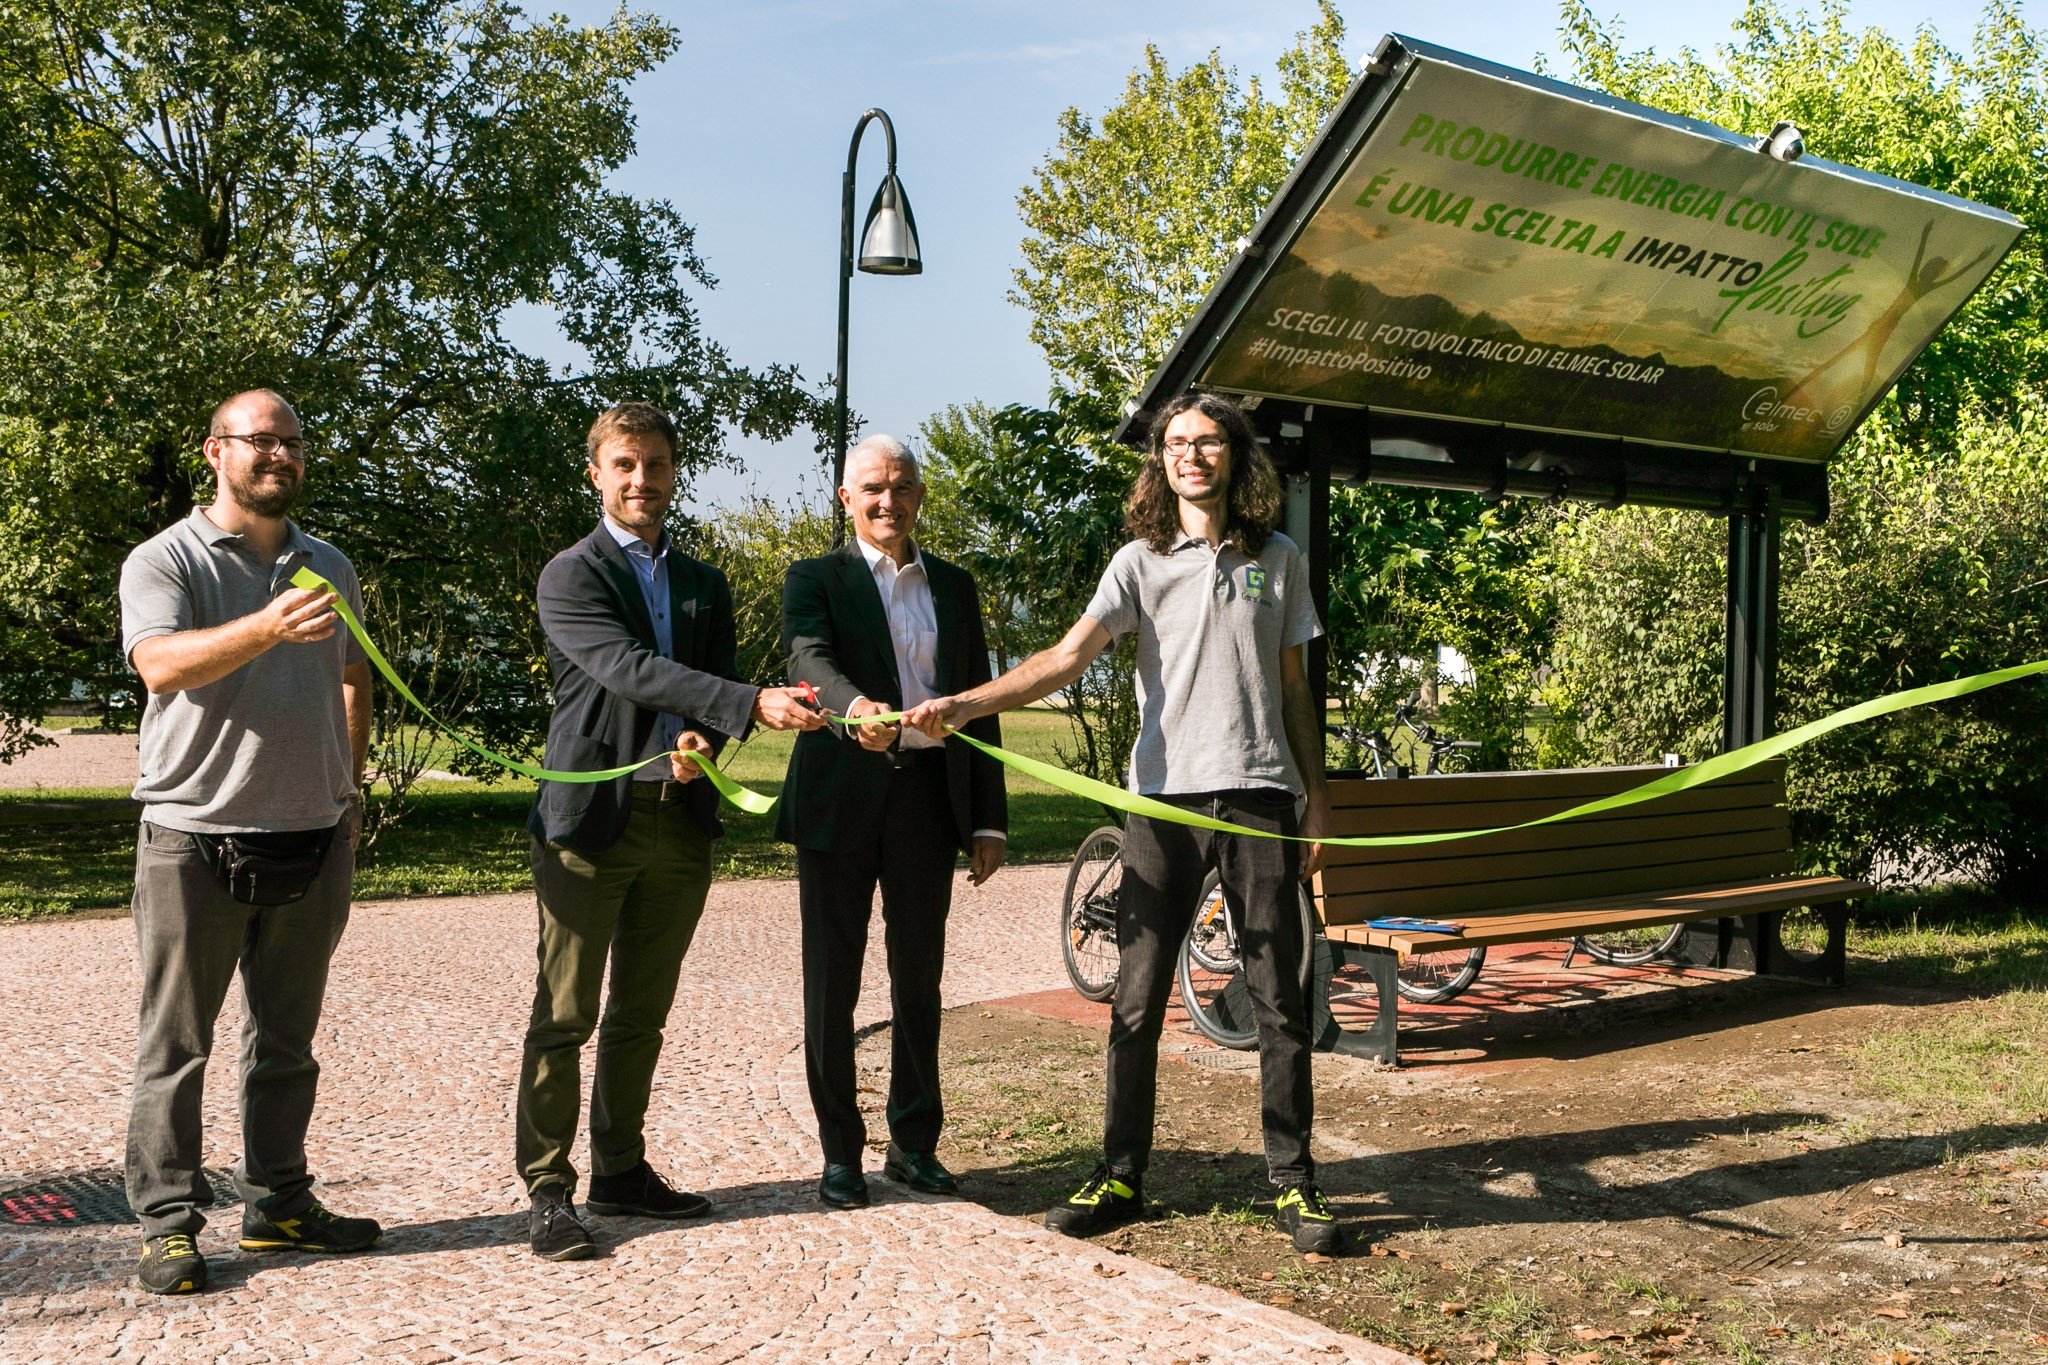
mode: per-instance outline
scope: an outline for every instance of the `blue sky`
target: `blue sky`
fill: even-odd
[[[1262,74],[1315,14],[1311,0],[946,0],[730,0],[720,3],[639,2],[681,30],[681,51],[633,88],[641,151],[615,178],[632,193],[669,198],[698,229],[698,244],[719,285],[698,295],[703,325],[744,364],[795,363],[814,384],[829,379],[834,357],[840,177],[852,128],[864,107],[885,107],[898,129],[899,169],[918,220],[927,268],[919,278],[853,277],[850,400],[874,429],[912,436],[922,419],[952,402],[1041,401],[1048,373],[1027,335],[1028,315],[1005,300],[1021,237],[1015,195],[1054,144],[1056,115],[1069,105],[1097,113],[1114,102],[1149,41],[1180,67],[1216,48],[1245,75]],[[1396,30],[1520,68],[1557,49],[1554,5],[1493,0],[1429,7],[1346,1],[1340,4],[1354,54],[1369,51],[1383,33]],[[699,512],[751,489],[780,499],[823,492],[809,439],[735,443],[746,469],[700,476],[687,503]],[[1727,39],[1740,0],[1632,7],[1622,30],[1629,49],[1708,49]],[[1967,49],[1981,8],[1951,0],[1854,0],[1849,13],[1854,28],[1882,27],[1901,37],[1928,24],[1950,45]],[[855,213],[863,214],[885,164],[881,129],[871,126],[860,156]],[[533,4],[593,23],[611,13],[610,3]],[[521,338],[543,354],[568,361],[560,340],[536,327]]]

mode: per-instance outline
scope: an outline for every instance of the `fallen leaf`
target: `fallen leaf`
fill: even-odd
[[[1394,1257],[1401,1260],[1408,1260],[1412,1259],[1413,1253],[1407,1249],[1399,1248],[1395,1248],[1390,1252]]]
[[[1627,1315],[1631,1317],[1649,1317],[1654,1316],[1656,1309],[1649,1307],[1639,1307],[1627,1310]]]
[[[1259,1277],[1263,1281],[1271,1281],[1275,1278],[1273,1272],[1262,1272]]]
[[[1439,1311],[1445,1316],[1455,1317],[1464,1313],[1469,1305],[1462,1301],[1444,1301],[1439,1303]]]
[[[1883,1185],[1878,1185],[1871,1188],[1870,1192],[1874,1197],[1887,1198],[1894,1197],[1897,1193],[1895,1188]]]
[[[1909,1315],[1905,1310],[1893,1307],[1881,1307],[1873,1310],[1873,1316],[1902,1321],[1907,1319]]]
[[[1493,1361],[1498,1355],[1498,1342],[1488,1341],[1478,1345],[1475,1354],[1475,1359],[1482,1361]]]
[[[1904,1246],[1905,1240],[1902,1234],[1895,1232],[1885,1234],[1883,1241],[1887,1247],[1896,1249]]]
[[[1540,1350],[1532,1348],[1526,1350],[1522,1360],[1524,1365],[1557,1365],[1555,1357]]]
[[[1446,1358],[1443,1352],[1438,1348],[1432,1345],[1425,1345],[1416,1352],[1417,1359],[1423,1362],[1423,1365],[1440,1365]]]
[[[1317,1252],[1304,1253],[1303,1260],[1308,1263],[1315,1264],[1325,1264],[1334,1262],[1336,1258]]]
[[[1560,1365],[1599,1365],[1601,1358],[1601,1353],[1596,1351],[1589,1351],[1570,1355],[1562,1358]]]
[[[1382,1243],[1372,1243],[1369,1248],[1368,1256],[1375,1257],[1386,1257],[1392,1254]]]
[[[1575,1325],[1570,1328],[1571,1335],[1577,1340],[1583,1342],[1591,1342],[1617,1340],[1624,1340],[1622,1333],[1604,1330],[1588,1325]]]
[[[1778,1325],[1769,1325],[1764,1330],[1764,1334],[1768,1337],[1784,1337],[1790,1335],[1790,1328]]]
[[[1096,1263],[1093,1268],[1096,1275],[1105,1278],[1112,1278],[1120,1276],[1125,1272],[1119,1268],[1110,1267],[1101,1263]]]
[[[1729,1275],[1728,1280],[1730,1284],[1759,1286],[1764,1283],[1760,1278],[1747,1275]]]

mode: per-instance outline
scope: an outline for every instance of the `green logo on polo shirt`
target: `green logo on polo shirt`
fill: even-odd
[[[1251,599],[1258,599],[1262,597],[1267,579],[1267,571],[1256,565],[1246,567],[1245,576],[1245,584],[1246,596]]]

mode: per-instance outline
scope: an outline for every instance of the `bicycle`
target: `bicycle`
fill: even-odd
[[[1487,948],[1472,947],[1462,959],[1450,953],[1417,954],[1401,959],[1396,970],[1396,988],[1402,999],[1419,1004],[1445,1003],[1474,984],[1486,962]],[[1471,771],[1481,743],[1442,737],[1430,724],[1416,720],[1413,713],[1421,694],[1412,692],[1395,710],[1395,723],[1411,735],[1411,752],[1425,752],[1425,774]],[[1382,731],[1364,731],[1345,724],[1326,725],[1326,733],[1370,759],[1374,778],[1405,778],[1410,770],[1396,760],[1394,747]]]
[[[1238,915],[1221,885],[1219,872],[1212,870],[1204,883],[1197,912],[1183,945],[1176,977],[1183,1004],[1196,1029],[1219,1046],[1243,1051],[1256,1045],[1257,1035],[1253,1004],[1241,964]],[[1305,1000],[1314,965],[1317,922],[1308,889],[1302,886],[1297,899],[1304,949],[1299,970]]]
[[[1060,926],[1062,957],[1072,986],[1083,998],[1100,1003],[1114,995],[1118,964],[1116,905],[1122,870],[1123,829],[1113,824],[1094,829],[1083,841],[1070,866],[1063,900]]]

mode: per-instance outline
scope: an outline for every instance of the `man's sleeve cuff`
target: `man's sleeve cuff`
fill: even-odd
[[[978,829],[973,832],[973,838],[979,838],[988,837],[1007,842],[1006,831],[994,829]]]

